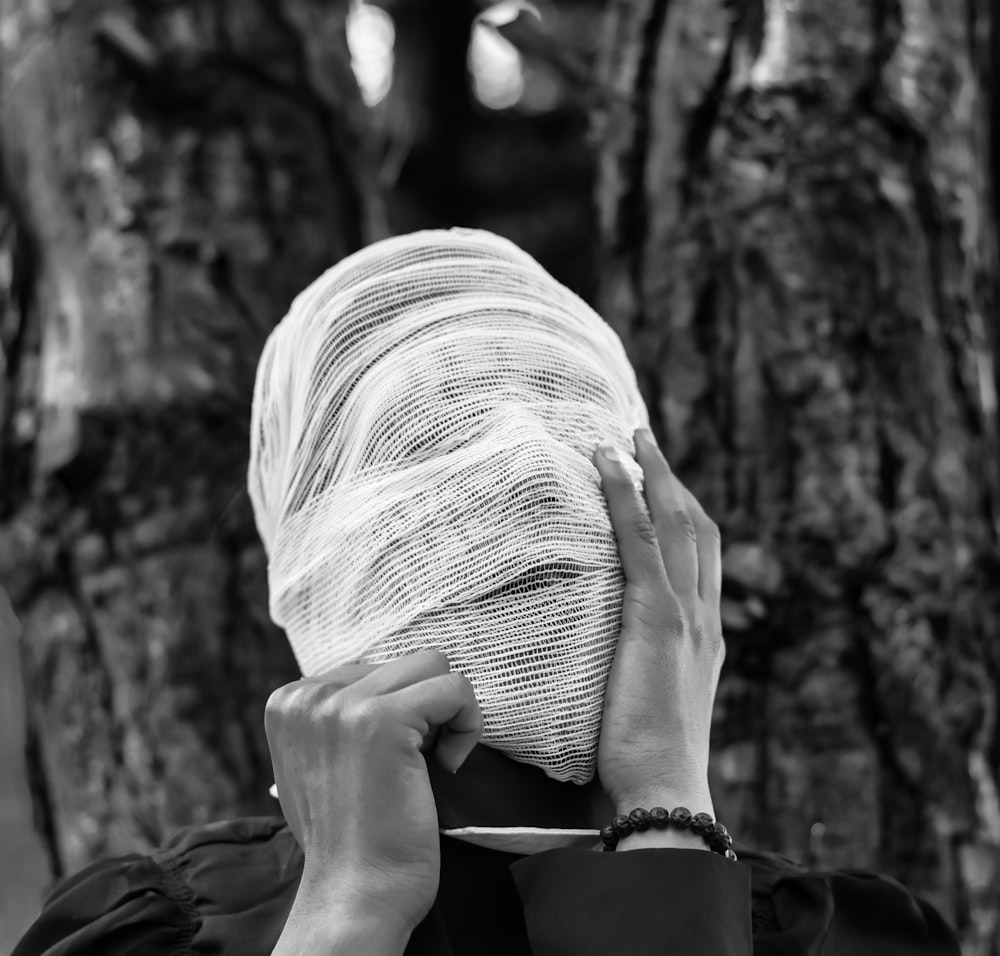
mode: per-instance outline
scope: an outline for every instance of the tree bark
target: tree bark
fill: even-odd
[[[100,855],[154,846],[175,827],[234,815],[274,811],[261,713],[269,690],[297,674],[286,643],[267,616],[265,565],[245,493],[250,389],[262,340],[299,291],[324,269],[384,229],[380,199],[371,180],[367,120],[351,73],[343,26],[348,3],[265,0],[51,3],[3,0],[0,19],[0,159],[7,230],[0,228],[1,263],[12,278],[1,312],[6,386],[1,397],[0,576],[26,626],[21,645],[29,710],[27,738],[36,821],[55,877]]]
[[[866,865],[895,874],[938,905],[977,955],[997,950],[1000,888],[997,707],[1000,468],[997,415],[996,101],[988,97],[995,39],[988,0],[798,0],[607,0],[593,109],[603,270],[601,310],[624,336],[670,459],[724,528],[728,661],[718,705],[712,779],[719,813],[748,844],[781,850],[817,866]],[[178,825],[274,808],[260,714],[269,689],[296,674],[286,643],[267,618],[265,569],[244,492],[249,390],[262,338],[314,275],[385,228],[368,123],[355,90],[342,30],[346,5],[307,0],[108,0],[85,4],[0,0],[0,571],[26,626],[20,648],[29,713],[23,741],[0,750],[27,752],[36,825],[53,876],[100,855],[149,847]],[[392,208],[395,229],[463,221],[510,234],[581,292],[590,287],[591,212],[576,198],[589,186],[592,164],[573,108],[536,120],[483,116],[455,84],[462,61],[421,62],[410,32],[399,39],[416,82],[400,88],[403,117],[444,84],[454,109],[412,132]],[[454,9],[454,37],[467,33],[469,10]]]
[[[599,206],[604,257],[601,309],[625,338],[670,461],[723,528],[728,660],[718,699],[712,768],[716,807],[738,837],[822,867],[865,866],[892,873],[934,902],[959,929],[970,954],[997,953],[1000,884],[997,708],[1000,479],[995,368],[995,233],[988,152],[990,105],[976,65],[989,10],[973,2],[777,0],[613,0],[607,4],[599,78],[603,99],[593,119],[600,148]]]

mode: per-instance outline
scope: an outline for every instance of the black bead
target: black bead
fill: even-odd
[[[687,808],[682,806],[673,809],[669,815],[669,820],[671,827],[681,830],[686,829],[691,826],[692,816],[691,811]]]
[[[668,826],[670,818],[670,814],[664,807],[654,807],[649,811],[650,823],[656,829],[664,829]]]
[[[715,823],[706,836],[706,840],[710,848],[718,852],[723,852],[731,846],[733,841],[731,836],[725,826],[720,823]]]
[[[620,836],[627,836],[633,832],[633,828],[628,815],[620,814],[615,816],[611,824],[615,832]]]
[[[601,838],[605,849],[613,850],[617,845],[620,839],[618,834],[614,829],[612,825],[608,825],[601,829]]]
[[[694,832],[702,836],[707,835],[715,822],[711,815],[701,812],[694,815],[691,820],[690,827]]]
[[[628,818],[635,832],[643,832],[650,828],[650,816],[648,811],[644,809],[638,808],[631,811]]]

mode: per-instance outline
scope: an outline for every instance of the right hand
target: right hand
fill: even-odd
[[[598,773],[605,790],[619,813],[638,807],[685,805],[692,811],[714,813],[707,781],[709,741],[713,703],[724,655],[720,612],[721,566],[719,530],[688,490],[676,479],[649,432],[636,432],[636,459],[643,469],[645,495],[637,489],[622,465],[598,451],[595,457],[619,549],[626,582],[622,614],[622,627],[605,692],[605,705],[598,751]]]
[[[481,736],[482,717],[470,682],[451,668],[445,655],[428,649],[380,666],[347,665],[319,678],[306,678],[281,687],[272,694],[265,708],[265,726],[282,810],[305,855],[303,876],[290,923],[322,917],[338,907],[340,919],[359,919],[404,938],[428,912],[437,893],[440,865],[437,813],[423,753],[432,749],[441,766],[456,772]]]

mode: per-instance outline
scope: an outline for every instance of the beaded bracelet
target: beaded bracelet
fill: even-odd
[[[618,814],[601,832],[604,851],[615,851],[620,839],[634,832],[642,832],[650,828],[661,830],[669,828],[680,830],[688,829],[701,837],[709,849],[734,862],[738,859],[732,848],[733,839],[724,824],[714,821],[712,816],[704,812],[693,814],[685,807],[678,807],[669,812],[664,807],[655,807],[650,810],[638,808],[627,814]]]

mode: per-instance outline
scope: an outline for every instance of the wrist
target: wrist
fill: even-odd
[[[634,832],[619,842],[616,848],[616,852],[644,849],[662,848],[698,850],[712,852],[700,836],[688,830],[682,831],[670,829],[664,830],[651,830],[641,832]]]
[[[707,814],[714,820],[714,805],[707,785],[701,787],[670,790],[633,791],[627,796],[616,801],[617,819],[628,816],[633,810],[640,809],[647,811],[647,820],[652,809],[661,808],[669,814],[676,808],[688,808],[687,821],[698,814]],[[634,829],[628,827],[615,842],[612,848],[621,851],[655,848],[686,849],[711,851],[703,833],[690,828],[688,822],[666,824],[666,814],[660,813],[660,822],[647,823],[648,829]],[[615,822],[616,831],[619,825]]]
[[[303,952],[320,956],[346,956],[360,952],[377,956],[402,956],[413,928],[419,920],[411,920],[386,905],[385,897],[359,891],[359,881],[345,876],[336,880],[325,874],[316,875],[306,866],[288,917],[272,956],[300,956]]]
[[[293,904],[293,907],[271,956],[300,956],[305,953],[315,956],[351,956],[362,951],[369,956],[403,956],[411,933],[402,931],[371,915],[335,907],[324,913],[304,912]]]
[[[694,814],[702,812],[715,816],[714,804],[707,783],[703,786],[679,789],[671,788],[651,788],[647,790],[630,791],[614,800],[616,814],[626,814],[637,808],[650,809],[659,806],[669,811],[680,806],[686,807]]]

